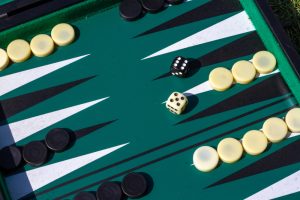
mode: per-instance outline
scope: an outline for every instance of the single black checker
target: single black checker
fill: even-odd
[[[146,178],[143,174],[134,172],[127,175],[123,178],[121,186],[124,193],[125,194],[129,197],[132,198],[138,198],[143,196],[146,192],[148,188],[148,183]]]
[[[124,19],[128,21],[133,21],[138,19],[142,16],[143,10],[142,6],[138,0],[124,0],[120,3],[119,8],[120,16]]]
[[[84,191],[79,193],[74,197],[74,200],[97,200],[95,195],[93,193]]]
[[[163,0],[141,0],[142,5],[145,10],[151,13],[156,13],[160,11],[164,8],[165,4],[165,1]]]
[[[99,186],[99,187],[97,191],[97,199],[100,200],[122,200],[124,196],[121,188],[120,184],[116,182],[106,182]]]
[[[22,156],[21,151],[18,147],[14,146],[9,146],[0,150],[0,168],[4,170],[10,171],[15,169],[19,167],[22,161]]]
[[[46,146],[43,142],[38,141],[34,141],[27,144],[23,147],[23,158],[29,165],[34,166],[39,166],[43,164],[47,161],[48,154],[48,150]]]
[[[56,152],[61,152],[67,149],[71,142],[71,139],[69,131],[65,129],[61,128],[56,128],[49,131],[45,138],[45,142],[48,148]]]

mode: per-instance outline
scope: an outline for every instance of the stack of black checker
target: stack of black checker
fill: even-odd
[[[175,5],[183,2],[183,0],[123,0],[120,4],[119,8],[120,14],[122,18],[128,21],[133,21],[138,19],[145,15],[147,12],[152,13],[156,13],[166,8],[167,4]]]
[[[81,192],[77,194],[74,198],[74,200],[123,200],[128,198],[126,197],[132,198],[134,199],[143,197],[149,190],[149,176],[143,173],[137,173],[133,172],[126,175],[123,179],[121,183],[117,182],[105,182],[99,186],[95,194],[91,192]]]
[[[51,130],[50,130],[46,136],[44,141],[34,141],[27,144],[22,147],[18,147],[13,145],[6,147],[0,150],[0,169],[7,171],[11,171],[16,169],[21,166],[24,161],[28,164],[34,167],[40,166],[45,163],[48,159],[50,152],[61,152],[65,150],[69,147],[72,142],[72,136],[71,131],[61,128],[56,128]]]

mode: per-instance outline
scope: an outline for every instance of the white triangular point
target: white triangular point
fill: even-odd
[[[208,81],[204,82],[188,90],[183,93],[184,94],[187,96],[195,95],[209,91],[213,90],[213,89],[210,85]],[[266,76],[268,76],[274,74],[279,73],[279,70],[278,69],[272,72],[273,73],[265,74],[261,74],[260,73],[259,78]]]
[[[70,64],[79,60],[89,55],[89,54],[81,56],[62,61],[47,65],[27,70],[12,74],[0,77],[0,86],[1,84],[0,91],[0,96],[1,96],[24,85],[29,83],[50,73]]]
[[[48,113],[33,117],[23,120],[0,126],[0,148],[10,145],[28,137],[35,133],[52,125],[79,112],[92,106],[110,97],[104,98],[85,103],[78,105],[66,108]]]
[[[171,45],[157,52],[142,59],[143,60],[164,54],[165,54],[183,49],[202,44],[214,41],[233,36],[249,32],[256,30],[253,25],[245,11],[239,13],[220,22],[216,24],[198,32]]]
[[[288,137],[288,138],[297,137],[295,136],[300,136],[300,133],[291,133]]]
[[[245,199],[248,200],[266,200],[273,199],[281,197],[292,194],[298,192],[300,192],[300,170],[296,172],[279,181],[260,191]]]
[[[183,94],[186,96],[196,95],[202,93],[213,90],[213,89],[210,84],[209,81],[205,81],[207,82],[204,82],[184,92]]]
[[[37,190],[50,183],[78,169],[119,149],[125,146],[130,143],[126,143],[121,145],[120,145],[109,148],[92,153],[84,155],[67,160],[45,166],[34,169],[7,177],[5,180],[12,199],[19,199],[32,192]]]

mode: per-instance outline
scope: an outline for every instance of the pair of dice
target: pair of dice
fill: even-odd
[[[174,113],[179,115],[179,114],[183,113],[187,106],[188,102],[188,100],[186,96],[185,95],[178,92],[173,92],[169,97],[166,103],[166,108],[170,110],[170,112]],[[171,67],[171,74],[175,76],[181,77],[185,77],[187,76],[189,72],[191,67],[189,62],[188,59],[185,58],[181,56],[177,56],[173,61]]]

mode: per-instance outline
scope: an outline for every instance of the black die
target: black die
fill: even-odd
[[[185,58],[181,56],[179,56],[175,58],[172,63],[171,68],[171,74],[175,76],[182,77],[186,77],[188,75],[190,68],[189,61]]]

